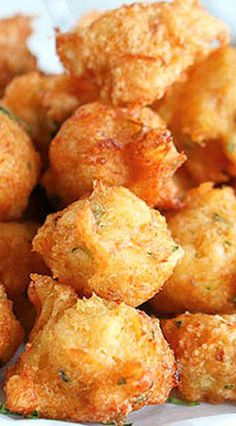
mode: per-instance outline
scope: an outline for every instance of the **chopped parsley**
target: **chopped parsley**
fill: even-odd
[[[21,418],[33,419],[37,419],[39,418],[39,414],[36,410],[34,411],[30,414],[26,416],[22,416],[16,413],[12,412],[8,409],[6,407],[4,404],[0,404],[0,414],[8,415],[9,416],[13,416]]]
[[[31,134],[31,129],[29,125],[20,117],[12,112],[1,105],[0,106],[0,112],[1,112],[6,115],[11,119],[17,123],[24,128],[25,131],[29,134]]]
[[[117,383],[117,385],[123,385],[127,383],[127,380],[124,378],[120,378]]]
[[[234,385],[232,384],[228,384],[224,386],[224,389],[229,390],[233,389],[234,387]]]
[[[63,382],[68,383],[71,381],[70,379],[63,369],[59,369],[58,372],[58,374],[60,378]]]
[[[180,399],[174,396],[172,396],[167,399],[168,404],[169,403],[171,403],[177,405],[191,406],[195,406],[200,405],[200,403],[195,401],[188,401]]]
[[[227,151],[231,153],[234,152],[235,152],[236,148],[236,147],[235,143],[232,143],[232,142],[228,144],[227,147]]]
[[[218,222],[225,223],[226,221],[224,217],[217,213],[214,213],[213,216],[213,220],[217,221]]]
[[[175,252],[179,250],[179,246],[177,245],[175,245],[172,250],[172,252]]]

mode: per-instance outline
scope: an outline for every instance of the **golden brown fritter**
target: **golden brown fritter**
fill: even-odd
[[[86,103],[95,99],[97,95],[94,88],[89,82],[84,79],[66,75],[44,75],[38,72],[31,72],[19,77],[14,78],[11,83],[7,86],[3,102],[4,105],[23,119],[30,127],[33,140],[46,162],[49,143],[59,129],[61,124],[73,113],[80,103]]]
[[[179,390],[185,399],[195,401],[205,401],[213,403],[218,403],[228,400],[236,402],[236,369],[235,365],[236,349],[236,315],[218,315],[194,314],[186,313],[173,319],[165,320],[161,322],[162,328],[165,336],[174,351],[180,375]]]
[[[236,199],[233,189],[229,187],[214,189],[211,183],[206,183],[190,191],[187,195],[184,208],[176,213],[170,214],[167,218],[167,223],[176,242],[181,245],[184,250],[184,255],[176,267],[173,274],[165,284],[162,291],[151,301],[152,306],[155,311],[167,314],[174,314],[183,312],[187,310],[191,312],[218,313],[231,313],[236,312]]]
[[[236,176],[236,126],[235,122],[236,110],[235,100],[236,94],[236,77],[235,73],[236,49],[229,47],[225,47],[214,51],[201,63],[190,72],[187,81],[174,87],[170,94],[157,110],[167,121],[176,139],[177,147],[185,151],[188,159],[185,166],[197,184],[209,180],[216,182],[222,182],[228,180],[230,176]]]
[[[121,426],[125,417],[132,411],[149,404],[162,404],[167,398],[170,391],[175,384],[174,372],[175,374],[174,356],[162,334],[157,319],[150,318],[143,312],[134,309],[124,304],[105,301],[95,295],[89,299],[78,300],[73,290],[68,286],[60,285],[48,277],[33,276],[30,288],[30,296],[36,307],[38,314],[38,319],[26,349],[15,366],[9,369],[5,390],[7,395],[7,407],[16,413],[29,414],[36,409],[41,417],[86,422],[115,422]]]
[[[34,272],[41,273],[47,273],[47,268],[43,261],[42,257],[36,253],[32,253],[32,240],[39,226],[40,225],[30,222],[24,222],[22,223],[13,222],[9,223],[0,223],[0,280],[3,284],[8,295],[11,299],[15,299],[23,293],[30,281],[30,273]]]
[[[157,2],[152,4],[138,3],[123,6],[117,9],[104,13],[89,25],[82,27],[77,27],[74,31],[57,35],[57,51],[65,67],[75,74],[80,76],[88,74],[97,84],[102,98],[111,102],[115,105],[149,105],[157,99],[161,98],[169,86],[180,77],[181,73],[200,58],[209,52],[212,42],[217,40],[222,46],[229,41],[228,30],[225,24],[209,15],[202,7],[198,0],[176,0],[172,2]]]
[[[0,20],[0,98],[3,94],[5,88],[15,75],[22,74],[36,69],[36,58],[29,52],[27,45],[27,41],[32,32],[31,23],[32,19],[29,17],[21,15],[16,15],[12,17]]]
[[[171,274],[177,262],[182,257],[182,249],[175,244],[166,225],[165,219],[159,212],[149,208],[145,203],[123,187],[106,187],[98,184],[90,197],[76,202],[63,211],[48,216],[46,222],[39,230],[33,241],[33,247],[36,252],[40,253],[56,278],[63,283],[70,285],[76,289],[80,294],[88,296],[94,292],[106,299],[117,301],[123,301],[132,306],[137,306],[149,299],[158,291]]]
[[[7,298],[6,294],[2,285],[0,285],[0,366],[1,366],[8,362],[12,358],[22,341],[24,333],[22,328],[20,324],[16,319],[12,311],[12,303]]]
[[[0,105],[0,220],[9,220],[19,218],[22,214],[27,205],[30,194],[37,182],[39,173],[40,163],[39,156],[34,148],[31,140],[23,128],[9,112]]]
[[[159,208],[172,208],[179,205],[178,190],[172,179],[175,172],[185,160],[185,156],[176,151],[171,135],[158,115],[148,108],[136,109],[125,109],[115,108],[96,102],[79,107],[71,118],[66,121],[51,144],[49,153],[50,161],[50,167],[43,179],[43,183],[50,197],[55,194],[59,195],[64,206],[86,194],[91,193],[94,180],[100,180],[107,185],[121,185],[128,188],[151,206],[155,206]]]

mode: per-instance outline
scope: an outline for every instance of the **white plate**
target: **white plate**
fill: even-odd
[[[123,3],[121,0],[70,0],[71,9],[71,13],[64,10],[64,0],[10,0],[6,1],[0,0],[0,17],[8,16],[14,13],[27,13],[36,16],[35,25],[35,34],[30,42],[30,46],[32,50],[39,58],[39,63],[42,69],[49,72],[61,72],[61,67],[55,53],[54,40],[53,36],[54,32],[53,28],[59,19],[61,25],[66,28],[67,23],[92,9],[103,9],[116,7]],[[192,407],[175,406],[171,404],[166,404],[163,406],[153,406],[145,408],[138,412],[132,414],[128,420],[135,426],[236,426],[236,407],[229,404],[216,405],[202,404]],[[211,12],[217,16],[222,18],[231,26],[233,43],[236,39],[236,5],[235,0],[203,0],[202,3],[206,5]],[[29,426],[29,420],[16,420],[0,414],[0,426]],[[55,426],[55,422],[41,419],[32,421],[34,426]],[[47,4],[55,3],[55,16],[48,15]],[[58,426],[68,426],[69,423],[56,421]],[[0,378],[0,383],[3,381],[4,371],[2,370]],[[0,387],[0,401],[3,400],[3,394]],[[126,0],[126,3],[131,3],[133,0]]]

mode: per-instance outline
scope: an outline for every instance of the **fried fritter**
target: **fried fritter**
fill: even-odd
[[[159,2],[150,4],[138,3],[123,6],[117,9],[104,13],[89,25],[84,27],[77,27],[74,31],[57,35],[57,51],[63,63],[73,74],[90,76],[97,84],[102,98],[120,106],[135,105],[150,105],[157,99],[161,98],[169,86],[180,77],[181,73],[198,59],[207,54],[211,47],[212,42],[217,40],[221,45],[227,44],[229,38],[228,30],[225,24],[209,15],[202,7],[198,0],[176,0],[172,2]]]
[[[22,214],[27,205],[30,194],[37,182],[40,166],[39,154],[35,150],[31,140],[23,128],[10,113],[0,105],[0,220],[9,220],[19,218]]]
[[[159,212],[149,208],[145,203],[123,187],[105,187],[99,184],[90,197],[76,202],[63,211],[48,216],[46,222],[39,230],[33,241],[33,247],[35,251],[41,254],[54,276],[62,282],[72,286],[82,295],[90,296],[94,292],[106,299],[117,301],[123,301],[132,306],[137,306],[149,299],[157,292],[171,274],[177,262],[182,257],[182,249],[175,244],[166,225],[165,219]]]
[[[236,176],[236,128],[235,124],[236,108],[235,102],[236,92],[236,77],[235,73],[236,49],[229,47],[225,47],[214,51],[201,63],[190,72],[187,81],[173,88],[170,94],[157,110],[166,120],[176,139],[177,147],[185,151],[188,159],[185,166],[197,184],[209,180],[216,182],[223,182],[228,180],[230,176]]]
[[[186,310],[193,312],[202,312],[211,314],[220,313],[231,313],[236,312],[236,214],[236,199],[233,189],[229,187],[214,189],[211,183],[205,183],[194,189],[189,191],[185,200],[185,207],[178,212],[171,214],[166,218],[174,240],[184,248],[184,255],[175,269],[173,274],[165,284],[162,291],[151,301],[153,309],[157,312],[168,314],[182,313]]]
[[[38,72],[33,72],[14,78],[11,83],[7,86],[3,100],[4,105],[23,119],[30,126],[33,140],[46,162],[49,143],[59,129],[61,124],[72,114],[81,103],[86,103],[95,99],[97,95],[94,88],[89,82],[84,79],[70,76],[64,74],[60,75],[44,75]]]
[[[180,375],[179,390],[185,399],[195,401],[205,401],[213,403],[218,403],[228,400],[236,402],[236,369],[235,365],[236,349],[236,315],[218,315],[194,314],[186,313],[173,319],[165,320],[161,322],[162,328],[165,336],[174,351]]]
[[[2,366],[10,360],[13,356],[21,343],[23,339],[24,333],[22,328],[20,324],[16,319],[12,311],[12,303],[8,300],[3,286],[0,283],[0,366]]]
[[[91,299],[78,300],[73,290],[68,286],[59,285],[50,278],[34,275],[29,291],[38,313],[38,318],[25,351],[16,365],[8,370],[7,381],[5,388],[7,396],[7,407],[16,413],[29,414],[36,409],[41,417],[86,422],[115,422],[121,426],[125,417],[132,411],[150,404],[162,404],[167,398],[170,391],[175,384],[175,369],[174,356],[161,332],[158,320],[149,317],[143,312],[134,309],[126,305],[106,301],[94,295]]]
[[[107,185],[121,185],[128,188],[151,206],[162,208],[175,207],[179,205],[178,190],[172,179],[175,172],[185,160],[185,156],[176,151],[171,135],[158,115],[148,108],[136,109],[125,109],[115,108],[96,102],[78,108],[74,115],[65,122],[51,144],[49,153],[50,161],[50,167],[42,181],[50,197],[54,194],[58,194],[64,206],[86,194],[91,193],[94,180],[100,180]]]
[[[2,97],[5,88],[14,76],[28,72],[36,69],[36,58],[29,52],[27,45],[27,40],[32,33],[31,24],[32,19],[29,17],[21,15],[16,15],[12,17],[0,20],[0,97]]]
[[[10,223],[0,223],[0,281],[2,282],[9,297],[14,300],[23,293],[30,281],[30,273],[34,272],[41,273],[47,273],[48,271],[46,266],[42,258],[39,254],[32,252],[32,240],[37,230],[39,225],[31,222],[24,222],[22,223],[12,222]]]

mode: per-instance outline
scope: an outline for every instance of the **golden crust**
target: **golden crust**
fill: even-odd
[[[30,138],[27,134],[14,118],[10,117],[7,111],[1,107],[0,112],[0,220],[9,220],[19,218],[27,205],[30,194],[37,182],[40,166],[39,156],[34,148]]]
[[[166,119],[176,139],[177,147],[185,151],[188,159],[185,166],[197,184],[209,180],[216,182],[222,182],[228,180],[230,176],[236,176],[236,142],[235,119],[236,109],[235,105],[236,89],[236,79],[234,70],[236,59],[236,49],[229,47],[225,47],[214,51],[201,63],[191,70],[186,81],[174,87],[170,93],[157,109],[162,117]]]
[[[164,334],[175,354],[180,375],[179,390],[185,399],[195,401],[205,401],[213,403],[219,403],[228,400],[236,402],[236,370],[235,366],[236,346],[236,315],[220,315],[192,314],[186,313],[173,319],[160,321]]]
[[[0,287],[0,366],[6,363],[12,358],[23,339],[24,332],[20,324],[16,319],[12,311],[12,302],[8,301],[4,288],[1,284]]]
[[[182,251],[179,246],[178,251],[166,225],[165,219],[159,212],[149,208],[145,203],[125,188],[119,187],[106,187],[98,184],[90,197],[74,203],[63,211],[48,216],[45,223],[39,230],[33,241],[33,249],[41,254],[54,276],[62,282],[70,285],[83,295],[90,295],[94,292],[106,299],[117,301],[123,301],[132,306],[137,306],[149,299],[157,292],[171,274],[177,262],[182,255]]]
[[[33,276],[29,292],[38,312],[38,318],[25,351],[15,366],[9,369],[5,389],[7,396],[7,407],[12,411],[24,414],[37,410],[41,417],[86,422],[116,422],[121,425],[128,413],[149,404],[159,404],[165,402],[171,389],[175,384],[174,374],[175,370],[173,354],[163,336],[160,329],[158,320],[149,318],[146,314],[125,305],[104,301],[95,295],[89,299],[77,300],[76,295],[70,287],[60,285],[48,277]]]
[[[209,51],[213,41],[217,40],[223,45],[227,43],[229,38],[228,30],[225,24],[209,15],[202,7],[198,0],[176,0],[170,3],[165,2],[149,4],[141,3],[126,5],[114,10],[104,13],[89,25],[84,27],[78,27],[72,32],[57,35],[57,51],[63,63],[73,74],[82,75],[90,74],[99,87],[102,98],[110,101],[115,105],[150,105],[157,99],[161,98],[169,86],[180,77],[181,73],[202,56],[206,55]]]
[[[47,190],[49,197],[53,194],[59,194],[65,206],[92,191],[94,180],[99,180],[108,185],[121,185],[128,188],[151,206],[155,206],[159,208],[171,208],[179,206],[178,189],[171,179],[175,172],[185,160],[185,156],[177,152],[174,146],[171,135],[158,115],[148,108],[136,109],[124,109],[114,108],[95,102],[78,108],[74,115],[66,121],[51,144],[49,153],[50,161],[50,167],[42,181]]]
[[[32,137],[44,160],[46,160],[49,143],[58,130],[60,126],[76,109],[80,103],[86,103],[95,99],[97,95],[94,88],[89,82],[84,79],[66,75],[67,74],[57,75],[44,75],[38,72],[31,72],[19,77],[15,77],[9,85],[7,86],[3,100],[4,105],[23,119],[29,125],[32,132]]]
[[[225,186],[221,189],[214,189],[210,183],[206,183],[190,191],[187,195],[184,208],[178,212],[170,215],[166,220],[176,242],[181,245],[184,250],[184,255],[175,269],[173,274],[165,284],[162,291],[150,302],[155,311],[167,314],[174,314],[183,312],[187,310],[191,312],[218,313],[231,313],[236,312],[235,298],[236,294],[236,226],[235,222],[236,208],[236,199],[233,189]]]
[[[0,96],[2,96],[5,88],[15,75],[22,74],[34,70],[36,67],[36,59],[30,52],[27,47],[27,41],[32,32],[31,25],[32,18],[21,15],[16,15],[12,17],[0,20],[0,92]]]
[[[10,223],[0,223],[0,279],[3,284],[8,295],[11,299],[15,299],[23,293],[30,281],[30,273],[34,272],[41,273],[47,273],[47,269],[41,256],[31,251],[32,245],[32,240],[36,232],[39,225],[31,222],[24,222],[22,223],[12,222]]]

